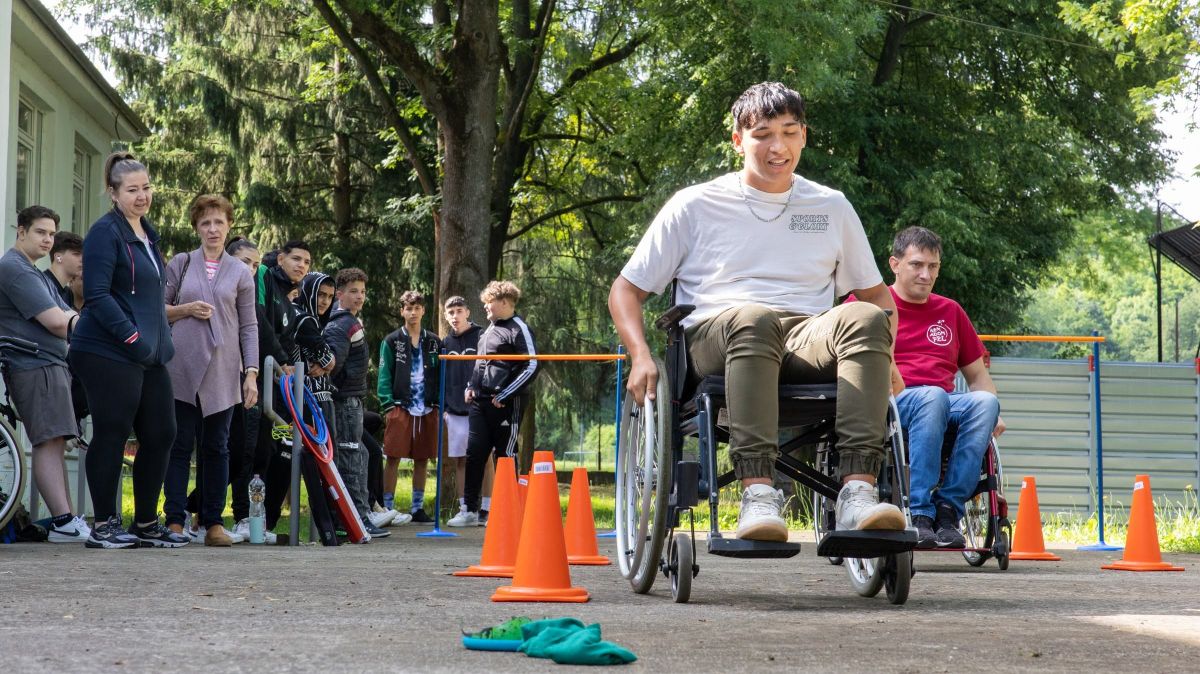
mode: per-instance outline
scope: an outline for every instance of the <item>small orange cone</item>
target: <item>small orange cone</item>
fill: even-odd
[[[514,576],[521,522],[521,506],[516,492],[515,463],[513,457],[501,457],[497,463],[491,509],[479,564],[471,566],[465,570],[453,572],[454,576],[477,577],[495,577],[510,578]]]
[[[1135,480],[1126,542],[1122,560],[1101,567],[1101,569],[1135,571],[1184,571],[1183,567],[1174,566],[1162,560],[1157,533],[1153,499],[1151,493],[1149,476],[1145,475],[1136,475]]]
[[[1044,542],[1035,477],[1027,476],[1022,478],[1022,486],[1019,498],[1016,528],[1010,559],[1015,560],[1042,561],[1061,561],[1060,557],[1046,551]]]
[[[612,560],[599,554],[586,468],[578,467],[573,470],[571,489],[568,504],[565,533],[568,564],[573,565],[610,565]]]
[[[534,455],[529,488],[516,562],[516,569],[512,584],[498,588],[491,597],[492,601],[556,602],[587,602],[590,596],[585,589],[571,586],[563,529],[563,522],[552,451],[536,451]]]

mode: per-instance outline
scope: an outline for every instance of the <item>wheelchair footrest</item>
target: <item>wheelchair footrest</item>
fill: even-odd
[[[873,558],[905,552],[915,549],[917,542],[916,530],[909,529],[904,531],[871,530],[853,531],[835,531],[827,533],[818,544],[817,555],[825,557]]]
[[[710,537],[708,541],[708,552],[714,555],[743,558],[788,558],[797,555],[801,548],[800,543],[750,540],[720,537],[722,538]]]

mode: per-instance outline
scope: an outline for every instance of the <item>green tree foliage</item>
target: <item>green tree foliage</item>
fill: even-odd
[[[322,265],[358,264],[373,276],[367,321],[374,341],[395,318],[387,313],[402,287],[468,296],[482,321],[475,295],[488,276],[510,277],[525,289],[520,310],[536,328],[542,352],[609,351],[615,340],[605,308],[607,288],[656,210],[678,188],[738,168],[729,144],[729,105],[748,84],[767,79],[783,80],[806,95],[811,135],[799,171],[847,193],[862,218],[883,269],[893,232],[914,223],[934,228],[947,242],[940,290],[961,300],[984,331],[1016,329],[1032,288],[1060,270],[1058,254],[1101,213],[1125,219],[1128,196],[1165,176],[1164,152],[1144,106],[1145,92],[1170,86],[1188,71],[1172,58],[1192,34],[1187,11],[1163,1],[1150,21],[1119,23],[1122,31],[1140,30],[1130,49],[1113,48],[1120,3],[1060,6],[1012,0],[921,3],[852,0],[777,2],[754,0],[516,0],[449,3],[351,0],[271,0],[249,4],[223,0],[110,0],[98,14],[99,50],[115,64],[125,90],[157,134],[141,144],[162,186],[181,203],[192,194],[213,188],[235,195],[241,223],[272,243],[297,234],[318,241]],[[547,365],[539,384],[539,444],[566,445],[611,402],[612,365]],[[178,204],[158,211],[185,235]]]

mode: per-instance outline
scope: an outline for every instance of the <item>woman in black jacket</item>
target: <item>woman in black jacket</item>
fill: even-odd
[[[170,449],[176,433],[172,384],[164,365],[175,355],[165,311],[163,259],[158,246],[159,236],[146,217],[153,199],[147,168],[126,151],[109,155],[103,176],[114,208],[93,223],[84,241],[83,260],[88,269],[84,284],[85,307],[72,338],[69,357],[72,369],[84,387],[93,419],[93,437],[87,454],[86,469],[96,523],[86,544],[88,548],[181,547],[190,539],[170,531],[159,521],[158,504]],[[132,473],[135,507],[134,520],[125,531],[117,503],[125,442],[133,430],[139,446]]]

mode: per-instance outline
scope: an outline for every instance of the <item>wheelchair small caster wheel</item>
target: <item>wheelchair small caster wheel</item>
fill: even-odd
[[[1005,571],[1009,568],[1011,531],[1011,526],[1001,527],[994,548],[994,553],[1000,570]]]
[[[673,537],[669,555],[668,570],[670,578],[672,598],[677,603],[687,603],[690,597],[691,585],[694,573],[694,565],[692,543],[691,537],[687,534],[678,534]]]
[[[907,600],[913,575],[913,555],[911,551],[888,556],[883,575],[884,585],[889,603],[896,605],[903,605]]]
[[[826,558],[830,564],[836,566],[842,565],[844,562],[844,558],[835,556]]]

